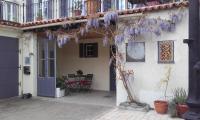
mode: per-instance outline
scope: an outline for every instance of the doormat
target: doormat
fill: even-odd
[[[141,103],[137,102],[138,103],[134,102],[124,102],[120,104],[119,107],[119,108],[129,110],[139,111],[146,112],[150,112],[148,111],[153,110],[150,106],[150,105],[145,103]]]
[[[28,99],[32,98],[32,94],[31,93],[27,93],[22,95],[22,99]]]

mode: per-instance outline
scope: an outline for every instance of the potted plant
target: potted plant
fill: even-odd
[[[36,19],[37,21],[41,21],[43,18],[42,14],[42,10],[39,10],[37,13],[37,18]]]
[[[73,15],[76,16],[80,16],[81,14],[82,9],[83,5],[82,6],[82,1],[74,1],[74,4],[72,10],[73,8]]]
[[[188,111],[188,107],[186,103],[187,98],[187,94],[185,90],[186,89],[180,88],[176,88],[178,89],[175,89],[173,93],[174,93],[174,97],[173,100],[176,104],[176,108],[177,114],[178,117],[182,117],[182,115]]]
[[[155,109],[157,113],[162,114],[166,114],[168,110],[168,102],[166,101],[167,97],[167,91],[169,83],[171,71],[171,67],[168,67],[167,72],[165,75],[166,75],[165,78],[161,80],[161,83],[165,85],[164,88],[165,86],[164,96],[165,100],[155,100],[154,103]]]
[[[65,80],[62,78],[57,78],[56,81],[56,97],[61,97],[65,96],[65,88],[66,88],[65,84]]]

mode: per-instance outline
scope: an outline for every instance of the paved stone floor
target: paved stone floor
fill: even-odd
[[[135,111],[129,110],[125,110],[117,108],[115,108],[106,113],[100,115],[95,118],[94,120],[182,120],[178,118],[173,118],[173,119],[171,118],[167,115],[160,115],[155,112],[156,111],[151,111],[146,113],[146,112]]]
[[[24,100],[19,98],[15,98],[4,100],[0,100],[0,120],[172,120],[166,115],[159,115],[157,114],[153,111],[147,113],[135,111],[118,109],[115,105],[115,96],[113,93],[101,92],[93,92],[91,93],[85,93],[71,94],[71,96],[67,96],[62,98],[48,98],[38,97],[30,99]],[[173,120],[177,120],[179,119],[175,119]]]

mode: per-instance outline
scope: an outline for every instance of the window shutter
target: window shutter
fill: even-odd
[[[79,46],[79,57],[82,58],[83,58],[85,54],[84,55],[85,49],[84,51],[85,45],[82,43],[80,43]]]
[[[119,10],[119,0],[116,0],[116,7],[115,5],[116,10]]]
[[[103,3],[104,8],[104,12],[109,10],[111,7],[111,0],[104,0]]]
[[[98,57],[98,43],[93,43],[94,47],[94,57]]]
[[[48,19],[52,19],[53,17],[53,0],[48,0]]]
[[[60,3],[60,17],[66,17],[67,15],[67,11],[68,7],[67,3],[68,5],[68,1],[66,0],[61,0]]]
[[[0,19],[3,19],[3,5],[1,1],[0,4]]]
[[[33,0],[26,0],[26,21],[29,22],[33,20],[33,10],[34,12],[33,7]]]

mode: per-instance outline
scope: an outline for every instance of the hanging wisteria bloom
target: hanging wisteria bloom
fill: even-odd
[[[182,21],[183,15],[183,13],[179,12],[180,13],[175,13],[170,16],[170,18],[172,22],[172,23],[176,24]]]
[[[107,34],[106,34],[103,39],[103,46],[107,46],[109,41],[109,38]]]
[[[67,35],[58,35],[57,38],[57,43],[59,48],[63,48],[61,47],[68,42],[69,40],[70,42],[70,37]]]
[[[48,39],[49,40],[53,40],[54,39],[54,35],[52,31],[50,30],[46,30],[45,32]]]
[[[160,22],[160,26],[161,30],[166,31],[168,31],[170,26],[170,23],[168,21],[164,20],[163,20]]]
[[[162,35],[161,34],[161,32],[159,28],[157,28],[153,30],[154,34],[158,36]]]
[[[88,19],[87,22],[86,26],[89,28],[93,28],[91,27],[95,28],[98,28],[99,26],[99,20],[96,18],[90,18],[92,19]]]
[[[146,21],[148,25],[153,25],[157,24],[157,19],[147,19]]]
[[[115,44],[118,45],[122,44],[124,40],[124,35],[122,34],[118,34],[120,35],[116,35],[115,38]]]
[[[173,23],[171,23],[169,28],[169,32],[174,32],[176,28],[175,24]]]
[[[104,21],[105,27],[108,27],[109,26],[111,21],[117,22],[118,18],[118,13],[114,11],[110,11],[112,12],[107,12],[104,16]]]
[[[173,14],[172,16],[171,14],[171,19],[172,23],[176,24],[177,23],[179,22],[179,16],[177,14]]]

